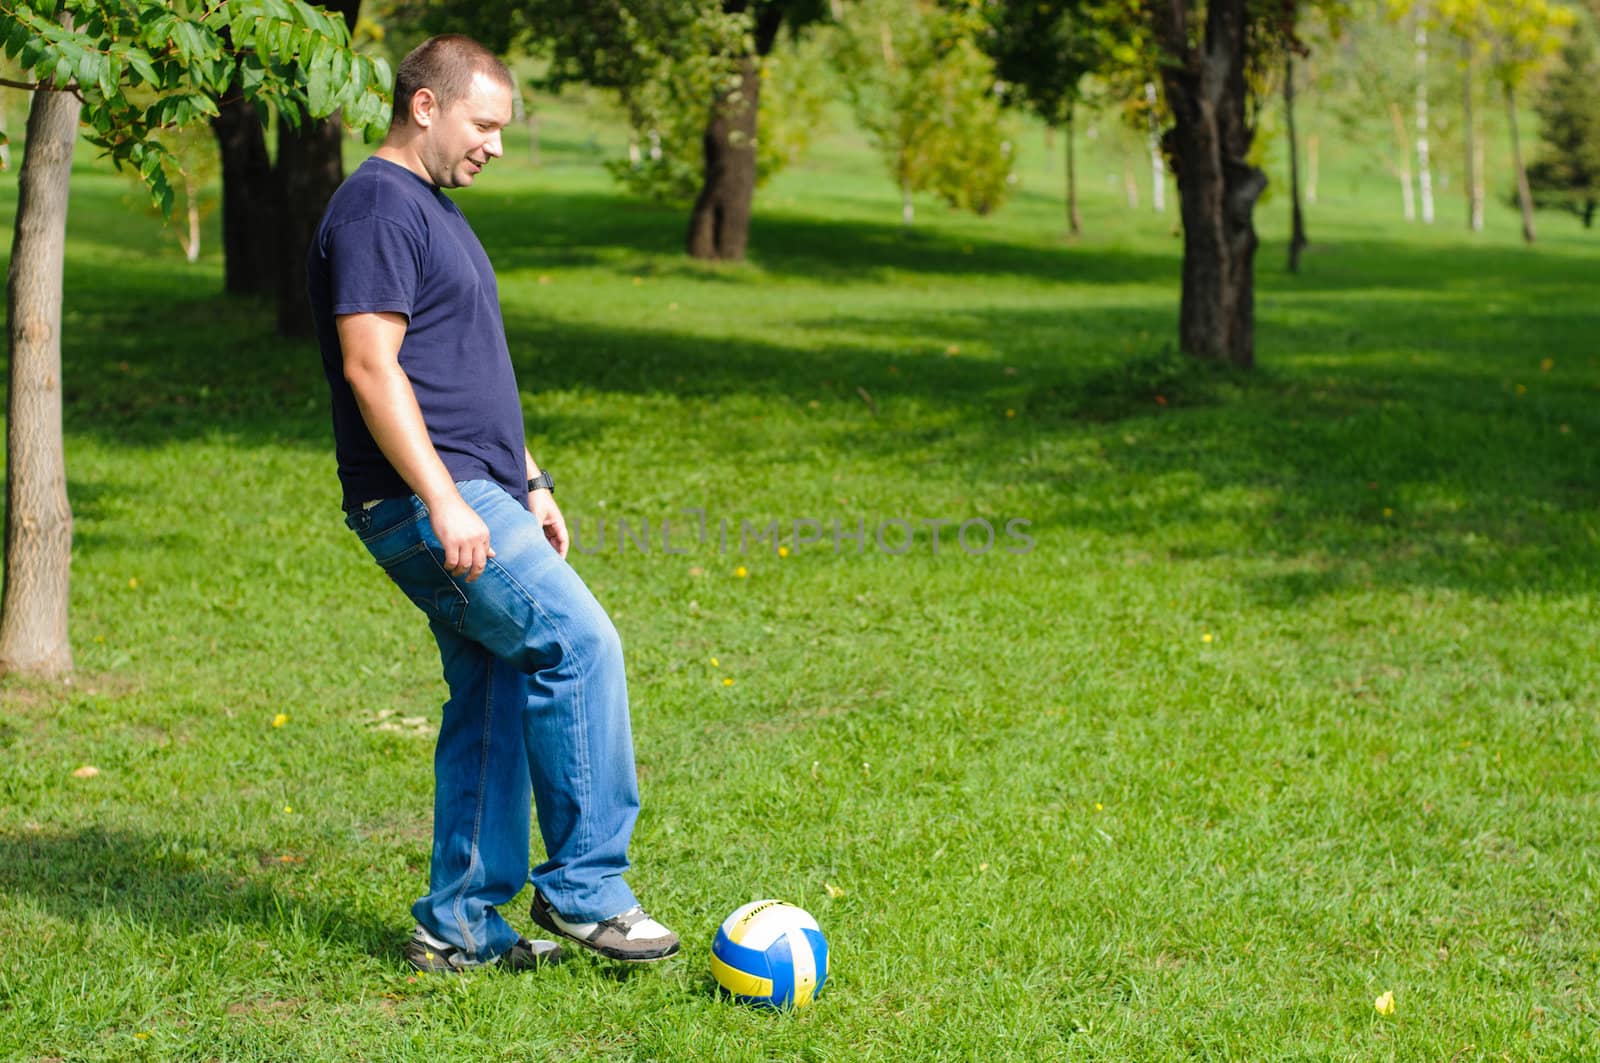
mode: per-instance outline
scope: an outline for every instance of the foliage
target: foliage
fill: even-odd
[[[858,0],[847,7],[835,39],[835,58],[857,121],[871,140],[903,195],[927,189],[953,206],[984,214],[1004,201],[1011,172],[1010,149],[1015,134],[1001,107],[1001,89],[993,64],[978,42],[983,29],[980,10],[972,5],[946,9],[923,0]]]
[[[1590,220],[1600,199],[1600,63],[1592,29],[1584,27],[1572,35],[1562,50],[1559,63],[1551,70],[1535,105],[1541,120],[1540,134],[1545,148],[1527,172],[1538,205],[1562,207]]]
[[[719,0],[397,0],[394,17],[434,32],[465,32],[502,52],[516,47],[545,59],[547,66],[539,86],[555,93],[568,83],[579,82],[616,92],[640,157],[612,161],[607,167],[628,191],[659,200],[679,201],[691,198],[702,184],[702,140],[714,100],[739,107],[736,93],[745,56],[762,56],[772,45],[779,20],[796,30],[820,17],[824,6],[812,0],[764,0],[754,3],[724,3]],[[794,83],[764,81],[758,142],[758,175],[765,178],[796,156],[814,124],[820,82]],[[769,128],[768,91],[777,90],[777,125]],[[801,50],[798,61],[807,69],[814,69]]]
[[[1041,0],[1035,3],[1003,3],[984,6],[986,24],[981,40],[994,61],[997,75],[1007,83],[1011,102],[1026,103],[1045,123],[1056,126],[1066,121],[1072,108],[1083,99],[1082,83],[1087,74],[1137,66],[1141,58],[1125,31],[1132,27],[1128,20],[1117,21],[1103,5],[1082,0]]]
[[[391,75],[386,63],[352,52],[344,22],[301,0],[223,0],[209,4],[189,0],[51,0],[31,5],[11,0],[0,0],[0,27],[5,52],[35,79],[34,89],[76,92],[83,100],[81,119],[92,131],[87,139],[103,148],[118,166],[129,165],[145,179],[162,211],[170,211],[174,194],[165,170],[179,162],[157,136],[218,114],[215,98],[235,84],[264,114],[270,107],[297,124],[302,111],[317,119],[344,107],[345,120],[374,139],[387,126]]]

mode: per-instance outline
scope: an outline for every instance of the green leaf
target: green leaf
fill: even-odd
[[[151,85],[156,85],[160,81],[149,54],[141,49],[130,48],[127,53],[128,64],[137,76],[136,85],[140,80]]]

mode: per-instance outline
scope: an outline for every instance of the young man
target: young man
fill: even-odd
[[[309,287],[331,399],[346,521],[387,574],[428,617],[449,689],[435,755],[434,835],[429,892],[411,908],[418,925],[404,955],[418,969],[450,971],[492,962],[520,969],[558,958],[557,944],[523,939],[497,910],[531,880],[535,888],[532,919],[548,931],[616,959],[646,962],[676,953],[678,937],[644,913],[623,878],[638,801],[621,646],[610,620],[565,559],[569,536],[549,479],[526,450],[519,395],[502,323],[493,268],[465,219],[442,189],[470,186],[489,161],[502,155],[500,131],[512,118],[512,77],[493,54],[467,37],[431,38],[406,57],[397,69],[393,123],[381,147],[334,193],[309,252]],[[548,860],[529,871],[530,806],[535,807]]]

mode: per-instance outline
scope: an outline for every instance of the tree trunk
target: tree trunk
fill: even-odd
[[[1203,47],[1194,47],[1186,27],[1187,4],[1175,3],[1151,6],[1157,38],[1173,61],[1163,64],[1162,75],[1175,125],[1168,135],[1179,191],[1184,240],[1183,281],[1179,330],[1180,349],[1197,358],[1250,368],[1254,361],[1253,263],[1258,241],[1253,225],[1253,209],[1268,180],[1247,158],[1254,132],[1246,117],[1247,89],[1245,77],[1247,0],[1212,0],[1207,6]]]
[[[687,240],[688,254],[697,259],[742,260],[745,256],[756,176],[756,138],[760,85],[759,58],[753,54],[741,59],[738,84],[714,102],[704,136],[704,183],[692,211]]]
[[[304,118],[298,131],[286,120],[279,124],[277,172],[278,180],[278,209],[277,332],[282,337],[311,337],[315,332],[307,291],[306,254],[328,201],[343,179],[341,119],[337,113],[321,121]]]
[[[277,228],[274,178],[261,123],[254,106],[240,96],[231,96],[218,101],[219,115],[211,120],[220,155],[222,194],[221,217],[225,292],[236,295],[264,295],[274,291],[277,283]]]
[[[1301,255],[1307,243],[1301,200],[1297,139],[1296,133],[1294,103],[1295,95],[1293,53],[1286,50],[1285,63],[1284,98],[1290,165],[1291,203],[1291,234],[1288,251],[1288,268],[1290,273],[1298,273]]]
[[[1471,42],[1463,37],[1461,44],[1463,78],[1462,84],[1465,179],[1469,231],[1478,232],[1483,228],[1483,195],[1478,168],[1478,155],[1473,102],[1473,52]]]
[[[1165,167],[1161,156],[1160,136],[1156,120],[1157,92],[1154,83],[1146,81],[1145,94],[1148,110],[1148,125],[1147,140],[1151,171],[1152,185],[1152,205],[1154,213],[1165,213]]]
[[[1503,86],[1508,115],[1511,150],[1522,220],[1522,231],[1525,242],[1532,244],[1535,238],[1532,197],[1521,153],[1513,87],[1507,82]]]
[[[1417,27],[1415,33],[1416,76],[1415,107],[1416,143],[1421,219],[1425,225],[1434,222],[1434,204],[1430,157],[1428,101],[1426,74],[1428,51],[1427,30],[1425,20],[1427,12],[1425,3],[1417,10]]]
[[[0,672],[54,677],[72,668],[68,620],[72,517],[67,495],[62,427],[61,322],[65,233],[73,146],[76,139],[80,100],[68,92],[35,91],[30,109],[19,186],[8,285],[9,369],[5,580],[0,612]]]
[[[1415,221],[1416,213],[1410,167],[1410,153],[1399,105],[1390,101],[1390,114],[1397,145],[1396,157],[1398,161],[1395,171],[1401,183],[1403,203],[1403,214],[1406,221]]]
[[[277,223],[277,332],[283,337],[312,337],[315,331],[307,291],[306,254],[328,201],[343,180],[341,115],[337,112],[319,121],[303,115],[298,131],[289,121],[280,121],[276,169]],[[355,31],[361,0],[328,0],[322,6],[330,13],[342,16],[351,35]]]
[[[1081,217],[1079,207],[1074,147],[1075,133],[1075,104],[1069,104],[1064,127],[1067,207],[1069,234],[1075,237],[1081,234]]]

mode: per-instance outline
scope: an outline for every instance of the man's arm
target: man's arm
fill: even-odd
[[[445,567],[450,574],[476,580],[494,552],[490,545],[488,527],[463,499],[431,442],[410,382],[397,360],[408,322],[399,312],[349,314],[335,319],[343,356],[344,375],[351,388],[368,429],[388,461],[428,508],[431,525],[445,552]]]
[[[569,536],[563,515],[548,489],[541,488],[529,495],[529,510],[539,521],[549,542],[564,560],[568,555]],[[540,469],[525,446],[525,456],[527,477],[530,481],[539,475]]]

